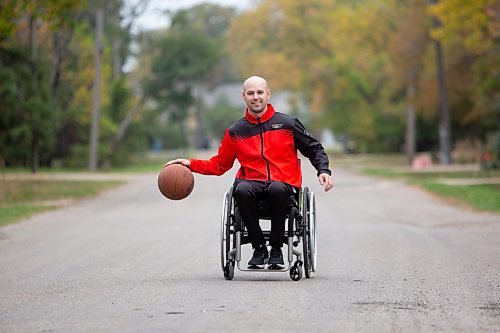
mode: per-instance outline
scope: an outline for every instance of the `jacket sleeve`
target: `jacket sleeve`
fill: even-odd
[[[227,129],[219,147],[217,155],[214,156],[207,160],[195,159],[190,160],[191,164],[190,167],[191,171],[202,174],[207,175],[215,175],[219,176],[223,174],[227,171],[232,168],[236,156],[235,152],[232,147],[231,140]]]
[[[294,120],[293,130],[294,142],[295,146],[301,153],[303,155],[308,158],[317,171],[318,176],[322,173],[332,174],[329,168],[329,160],[327,155],[321,143],[310,135],[306,130],[303,124],[297,119]]]

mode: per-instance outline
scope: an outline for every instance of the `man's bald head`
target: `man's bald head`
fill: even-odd
[[[246,103],[249,113],[255,117],[260,117],[266,112],[268,99],[270,98],[270,90],[268,87],[267,81],[263,78],[258,76],[251,76],[244,81],[243,86],[242,96]]]
[[[251,76],[244,81],[243,86],[243,92],[245,92],[248,88],[249,87],[253,87],[257,86],[261,88],[266,90],[268,89],[268,85],[266,80],[264,78],[257,76]]]

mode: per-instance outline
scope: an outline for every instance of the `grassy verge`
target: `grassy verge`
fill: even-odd
[[[369,175],[402,180],[410,184],[416,185],[443,198],[448,199],[457,204],[465,205],[479,211],[500,212],[500,185],[496,184],[456,185],[441,184],[441,180],[446,179],[465,179],[470,180],[496,177],[500,177],[500,171],[496,170],[466,171],[430,172],[396,172],[387,168],[375,167],[369,167],[362,170],[363,173]]]
[[[472,185],[468,186],[452,185],[447,185],[429,182],[424,182],[422,187],[431,192],[447,198],[451,198],[467,205],[479,211],[500,212],[500,185]]]
[[[29,217],[36,213],[46,211],[58,207],[57,201],[64,199],[76,199],[95,195],[107,189],[115,187],[124,183],[123,181],[94,181],[42,180],[14,180],[0,179],[0,226],[12,223]]]

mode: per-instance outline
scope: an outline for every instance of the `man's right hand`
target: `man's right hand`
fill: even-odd
[[[162,167],[165,167],[172,164],[181,164],[189,168],[191,163],[190,164],[190,160],[181,158],[180,158],[169,161]]]

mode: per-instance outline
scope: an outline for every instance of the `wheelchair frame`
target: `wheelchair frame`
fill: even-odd
[[[290,278],[295,281],[299,281],[302,278],[303,268],[306,278],[310,277],[312,273],[316,272],[317,262],[316,217],[316,205],[314,193],[310,191],[308,187],[304,187],[299,191],[298,202],[295,200],[287,216],[287,220],[285,234],[286,242],[288,246],[288,255],[283,257],[288,259],[288,266],[284,269],[253,269],[240,267],[241,257],[241,246],[248,243],[246,229],[239,213],[239,208],[235,206],[233,195],[233,186],[224,195],[222,205],[220,236],[221,261],[221,265],[224,277],[228,280],[232,280],[234,276],[235,266],[241,271],[264,272],[289,272]],[[269,238],[269,230],[263,230],[264,237],[268,242]],[[260,216],[260,220],[269,220],[269,216]],[[302,243],[302,252],[294,249]],[[296,258],[295,263],[293,258],[294,254]]]

